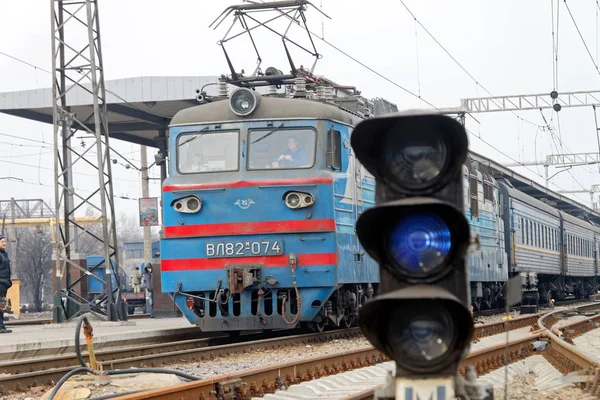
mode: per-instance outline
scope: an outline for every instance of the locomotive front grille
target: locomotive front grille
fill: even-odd
[[[292,289],[254,289],[254,290],[231,294],[226,300],[219,298],[218,293],[214,291],[208,292],[200,292],[192,293],[195,297],[192,305],[189,306],[198,318],[216,318],[239,317],[243,315],[251,315],[256,317],[267,316],[282,315],[283,301],[284,296],[287,298],[285,306],[286,315],[298,313],[296,292]],[[209,299],[211,300],[204,300],[199,298]],[[247,308],[248,313],[244,312]]]

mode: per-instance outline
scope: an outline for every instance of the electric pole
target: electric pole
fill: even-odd
[[[17,233],[15,221],[15,214],[16,210],[14,197],[10,199],[11,212],[11,220],[10,239],[9,237],[10,245],[10,251],[11,263],[13,267],[12,270],[13,277],[18,280],[19,275],[17,257],[17,248],[18,242],[17,237]]]
[[[149,198],[149,187],[147,156],[147,150],[146,146],[141,146],[141,164],[142,194],[142,198]],[[148,225],[143,227],[144,243],[144,262],[148,263],[152,261],[152,252],[151,233],[151,229]]]

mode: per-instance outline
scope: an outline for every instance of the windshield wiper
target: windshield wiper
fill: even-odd
[[[178,147],[180,147],[196,139],[204,134],[208,129],[208,127],[206,127],[196,133],[195,135],[187,139],[183,142],[178,145]]]
[[[281,123],[281,124],[263,136],[259,138],[252,142],[250,143],[253,144],[254,144],[266,138],[275,132],[282,127],[283,127],[284,123]]]

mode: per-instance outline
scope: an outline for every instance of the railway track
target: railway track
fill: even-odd
[[[277,332],[242,335],[235,339],[235,343],[231,343],[232,339],[229,335],[170,342],[95,351],[95,358],[103,370],[123,369],[133,367],[159,367],[170,364],[185,362],[199,362],[221,356],[244,352],[250,349],[268,349],[294,345],[315,343],[342,338],[356,337],[362,335],[359,328],[347,329],[321,333],[297,334],[293,332]],[[52,386],[67,373],[80,365],[76,353],[6,362],[0,363],[0,394],[4,395],[13,391],[24,391],[31,387],[42,385]],[[84,361],[89,362],[89,356],[83,352]]]
[[[507,311],[504,309],[491,309],[487,310],[474,311],[473,315],[475,318],[480,317],[486,317],[505,313]],[[555,303],[555,307],[567,306],[572,305],[579,303],[586,303],[588,302],[583,300],[577,299],[566,299],[568,300],[559,301]],[[548,306],[540,306],[540,309],[542,312],[547,311],[551,311],[555,308]],[[509,310],[511,312],[516,311],[520,311],[521,307],[519,305],[514,307],[510,307]]]
[[[160,367],[174,363],[189,362],[199,362],[223,355],[242,353],[251,349],[265,349],[327,341],[337,338],[344,338],[362,336],[358,327],[321,333],[301,334],[294,332],[277,332],[243,335],[236,339],[236,343],[230,343],[232,339],[230,335],[198,338],[187,340],[177,340],[165,343],[155,343],[117,348],[102,349],[95,351],[95,355],[103,370],[123,369],[133,367]],[[5,362],[0,362],[0,393],[5,394],[12,391],[23,391],[35,385],[53,385],[64,375],[80,365],[76,354],[72,353]],[[542,314],[534,314],[521,317],[498,323],[476,325],[473,338],[475,342],[489,336],[533,325]],[[358,363],[356,358],[349,364],[364,365],[366,361]],[[336,367],[330,366],[336,371],[343,369],[343,363]],[[83,359],[89,363],[89,356],[84,352]]]
[[[123,400],[154,399],[182,399],[191,398],[204,400],[230,398],[249,399],[255,397],[261,397],[268,393],[267,398],[278,399],[277,389],[299,388],[301,383],[307,384],[311,380],[361,368],[363,383],[372,386],[383,382],[385,369],[392,370],[391,364],[385,356],[371,346],[366,346],[350,352],[345,352],[237,372],[229,375],[191,382],[166,388],[127,394],[117,398]],[[584,320],[571,323],[559,328],[554,327],[565,311],[559,310],[516,319],[496,324],[480,325],[476,327],[476,336],[480,339],[484,337],[501,333],[503,329],[514,329],[535,320],[531,327],[532,331],[529,336],[475,351],[471,351],[467,358],[460,364],[460,373],[464,376],[469,366],[474,367],[480,377],[504,366],[505,355],[508,347],[508,364],[540,354],[557,370],[564,375],[569,374],[569,382],[579,382],[583,390],[594,396],[600,396],[600,359],[568,343],[577,335],[598,327],[600,320],[600,314],[591,316]],[[359,379],[355,376],[357,384],[351,389],[346,388],[348,395],[345,399],[372,399],[376,387],[360,390]],[[600,312],[600,303],[573,308],[579,313]],[[536,345],[544,344],[544,351],[535,351]],[[343,384],[338,386],[341,391]],[[353,389],[356,393],[350,393]]]

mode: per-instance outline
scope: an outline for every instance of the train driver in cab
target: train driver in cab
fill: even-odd
[[[193,160],[191,164],[190,172],[203,172],[208,171],[208,166],[203,162],[203,158],[201,154],[196,152],[193,156]]]
[[[288,146],[287,151],[283,152],[275,161],[279,162],[279,167],[284,168],[289,168],[306,166],[307,162],[307,155],[305,151],[298,146],[298,140],[294,137],[290,137],[287,142]]]

